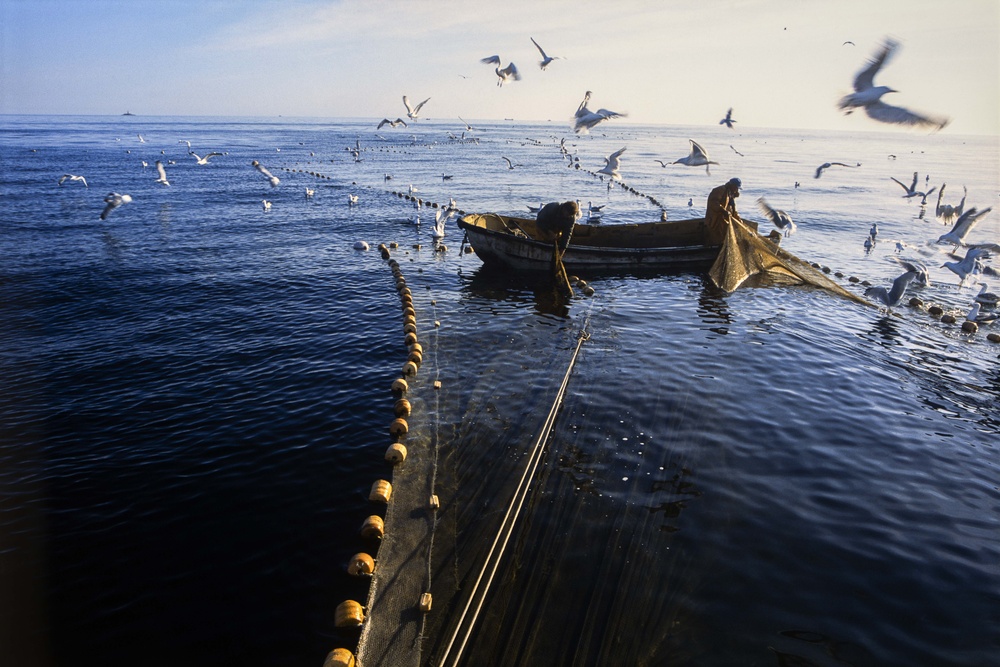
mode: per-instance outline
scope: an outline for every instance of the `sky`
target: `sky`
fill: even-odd
[[[860,113],[845,116],[835,105],[887,36],[902,44],[874,81],[895,88],[883,101],[951,119],[943,133],[1000,135],[1000,0],[506,0],[502,2],[423,0],[0,0],[0,114],[93,114],[353,118],[405,118],[404,93],[415,103],[430,97],[420,116],[429,119],[566,121],[567,125],[587,89],[593,92],[590,106],[629,114],[618,122],[675,125],[715,125],[731,106],[738,126],[866,131],[913,131],[879,124]],[[517,65],[523,79],[498,87],[494,67],[479,62],[492,54]],[[560,56],[542,72],[532,37],[552,56]]]

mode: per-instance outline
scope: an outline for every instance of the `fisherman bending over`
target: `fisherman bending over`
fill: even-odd
[[[728,228],[734,218],[754,231],[758,228],[756,223],[744,221],[737,212],[735,201],[740,195],[742,184],[740,178],[732,178],[728,182],[713,189],[708,196],[705,223],[706,228],[705,239],[706,245],[721,245],[728,234]]]
[[[561,259],[570,241],[573,229],[577,220],[581,215],[579,206],[574,200],[561,203],[553,202],[544,205],[537,214],[536,221],[540,240],[553,243],[553,273],[565,283],[567,289],[571,292]]]

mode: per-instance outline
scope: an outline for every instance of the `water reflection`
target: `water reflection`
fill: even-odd
[[[470,274],[459,273],[465,281],[461,291],[465,295],[489,300],[519,303],[528,303],[530,298],[537,314],[555,316],[562,319],[568,319],[570,299],[563,295],[546,273],[518,272],[483,264]]]
[[[726,297],[726,293],[715,285],[707,275],[701,275],[702,287],[698,297],[698,315],[708,326],[708,330],[724,335],[728,333],[732,320]]]

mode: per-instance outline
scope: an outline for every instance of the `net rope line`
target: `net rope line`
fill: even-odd
[[[529,458],[503,520],[482,568],[477,577],[464,608],[439,663],[441,667],[448,665],[457,666],[474,627],[507,545],[513,533],[519,515],[542,457],[543,451],[552,429],[582,345],[590,336],[586,322],[578,336],[577,343],[551,408],[540,432],[532,447]],[[451,658],[451,651],[460,634],[464,634],[454,656]],[[474,601],[476,605],[466,624],[466,618]],[[483,588],[479,589],[488,570],[490,571]]]

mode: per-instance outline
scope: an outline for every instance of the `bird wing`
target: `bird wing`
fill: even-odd
[[[887,104],[881,101],[877,101],[865,107],[865,111],[869,117],[880,122],[939,130],[943,128],[951,121],[947,118],[931,116],[917,113],[904,108]]]
[[[71,177],[70,176],[69,174],[64,174],[66,175],[61,176],[58,182],[59,185],[63,185],[64,181]]]
[[[413,111],[414,114],[418,114],[421,109],[430,99],[431,98],[428,98],[418,104]]]
[[[868,64],[856,76],[853,83],[855,91],[860,92],[874,87],[874,77],[892,55],[898,46],[898,42],[888,38],[873,58],[869,60]]]
[[[979,219],[992,209],[988,208],[981,212],[977,212],[977,208],[973,207],[961,215],[950,230],[949,235],[954,235],[960,238],[966,236]]]
[[[508,167],[512,169],[513,167],[512,163],[510,159],[502,155],[502,159],[507,163]]]
[[[626,148],[625,147],[611,154],[607,159],[609,164],[616,170],[619,168],[621,161],[621,155],[625,152]]]
[[[826,164],[821,165],[816,169],[814,177],[816,179],[820,178],[822,173],[824,169],[828,167],[829,165],[828,163],[824,163]]]
[[[385,118],[377,124],[377,129],[381,129],[384,125],[389,124],[391,125],[393,123],[389,119]]]
[[[707,152],[695,141],[688,139],[691,144],[691,150],[690,157],[698,156],[702,157],[707,160],[708,158]]]
[[[653,160],[659,163],[660,163],[661,167],[665,167],[667,163],[658,159],[655,159]]]
[[[529,37],[540,53],[543,59],[548,59],[548,57],[540,45],[534,39]]]
[[[165,170],[161,161],[157,160],[155,163],[160,180],[166,181],[167,179],[166,175]]]
[[[908,286],[916,276],[916,272],[908,271],[899,276],[893,281],[892,286],[888,293],[888,305],[892,306],[899,302]]]
[[[480,62],[486,64],[493,64],[500,65],[501,61],[499,55],[494,55],[486,58],[482,58]]]
[[[89,187],[86,180],[83,176],[79,176],[78,179],[82,181],[85,186],[85,187]]]
[[[893,181],[900,185],[904,190],[904,191],[908,192],[910,191],[908,187],[903,183],[897,179],[893,177],[890,177],[892,181]]]
[[[413,114],[414,110],[412,107],[408,98],[405,94],[402,98],[404,105],[407,110],[408,114]]]
[[[778,217],[776,212],[772,207],[768,205],[765,199],[762,197],[757,199],[758,206],[762,212],[769,220],[769,221],[778,226]]]
[[[512,61],[507,67],[502,69],[501,71],[506,77],[513,78],[516,82],[522,79],[515,64]]]

